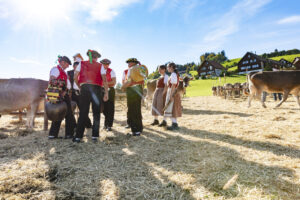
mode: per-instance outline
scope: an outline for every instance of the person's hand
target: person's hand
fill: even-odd
[[[106,91],[103,98],[104,103],[105,102],[108,101],[108,95]]]

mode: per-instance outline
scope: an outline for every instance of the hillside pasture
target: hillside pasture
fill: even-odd
[[[183,100],[183,117],[179,119],[180,130],[175,132],[168,131],[162,128],[149,126],[153,119],[147,110],[143,110],[144,134],[140,137],[133,137],[127,136],[128,130],[124,128],[126,121],[126,107],[117,103],[116,118],[112,133],[101,130],[101,140],[97,143],[91,142],[91,130],[87,131],[83,143],[75,144],[68,140],[47,140],[47,132],[42,130],[43,118],[38,118],[34,132],[26,132],[23,124],[18,124],[15,117],[3,116],[0,120],[1,133],[0,148],[0,198],[5,199],[200,199],[211,199],[215,200],[232,199],[242,199],[246,200],[261,199],[300,199],[300,155],[299,112],[294,101],[289,101],[277,109],[268,108],[263,110],[258,102],[254,102],[250,109],[246,109],[246,102],[240,99],[230,100],[225,100],[215,97],[192,97]],[[267,106],[275,106],[275,102],[268,99]],[[64,124],[59,134],[64,135]]]

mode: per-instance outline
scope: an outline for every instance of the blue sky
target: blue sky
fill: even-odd
[[[242,57],[248,50],[260,54],[277,50],[300,48],[300,1],[296,0],[148,0],[13,0],[0,0],[0,71],[0,78],[29,77],[47,79],[50,69],[54,65],[58,55],[66,55],[70,57],[79,52],[87,59],[86,52],[89,48],[97,50],[102,54],[102,58],[109,58],[112,62],[111,67],[116,71],[118,81],[120,81],[122,71],[127,68],[125,60],[130,57],[136,57],[152,71],[159,65],[171,61],[181,64],[194,61],[199,63],[199,56],[203,53],[212,51],[217,52],[224,50],[229,58]]]

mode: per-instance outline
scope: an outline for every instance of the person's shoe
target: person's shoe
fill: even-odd
[[[140,136],[141,134],[141,132],[132,132],[132,136]]]
[[[131,126],[127,124],[127,125],[124,127],[128,129],[132,127]]]
[[[48,139],[51,139],[49,140],[54,139],[62,139],[64,137],[58,136],[48,136]]]
[[[168,126],[167,129],[168,130],[178,130],[179,128],[177,123],[172,123],[172,126]]]
[[[159,125],[159,121],[156,119],[152,122],[154,123],[149,124],[153,126],[155,125]]]
[[[112,128],[111,127],[107,127],[106,130],[107,131],[112,131]]]
[[[97,140],[98,142],[98,138],[100,137],[92,137],[92,141],[96,142]]]
[[[66,139],[72,139],[74,137],[71,135],[67,135],[63,138]]]
[[[167,122],[164,120],[157,126],[162,127],[166,127],[167,126]]]
[[[72,141],[78,143],[80,143],[80,138],[73,138]]]

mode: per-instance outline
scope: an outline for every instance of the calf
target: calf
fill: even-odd
[[[285,102],[288,97],[289,93],[295,96],[298,104],[300,106],[299,98],[300,86],[300,71],[266,71],[264,72],[258,72],[253,74],[249,74],[247,78],[249,78],[248,79],[250,94],[248,98],[248,108],[249,106],[250,108],[252,99],[256,96],[256,97],[261,98],[261,96],[262,92],[273,93],[283,93],[283,97],[281,101],[275,106],[278,107],[284,102]],[[262,107],[266,107],[265,103],[263,99],[261,99]]]

